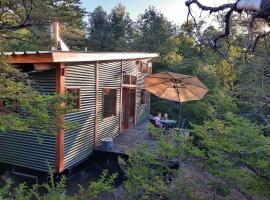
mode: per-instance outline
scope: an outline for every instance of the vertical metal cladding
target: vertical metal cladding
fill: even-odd
[[[54,166],[55,158],[55,136],[28,132],[18,133],[20,132],[10,132],[8,133],[0,133],[0,162],[25,167],[42,171],[47,172],[48,170],[48,162]],[[33,81],[33,85],[39,92],[47,94],[55,94],[55,70],[49,70],[47,71],[31,73],[30,77]]]
[[[96,95],[95,88],[95,63],[83,64],[77,63],[72,64],[65,64],[67,70],[67,74],[65,78],[65,84],[66,88],[80,88],[81,95],[80,98],[80,110],[69,114],[65,116],[65,121],[76,122],[78,126],[75,130],[69,131],[65,131],[64,142],[64,169],[69,168],[79,163],[88,157],[92,152],[94,148],[95,116],[95,99]]]
[[[150,97],[149,93],[146,93],[146,104],[141,104],[141,92],[143,88],[144,80],[144,78],[147,74],[139,72],[138,75],[138,79],[137,100],[136,99],[137,105],[136,109],[137,117],[137,124],[138,124],[145,121],[148,117],[150,113]]]
[[[120,115],[120,95],[121,73],[121,62],[101,62],[99,65],[99,111],[98,115],[99,127],[98,126],[99,132],[99,139],[102,139],[108,137],[112,137],[112,138],[118,135],[119,131]],[[116,115],[114,116],[103,119],[103,90],[104,88],[117,89],[117,100]]]

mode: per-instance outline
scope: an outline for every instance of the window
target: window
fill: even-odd
[[[117,94],[117,90],[115,89],[103,89],[103,119],[111,116],[116,115],[116,108]]]
[[[130,76],[128,75],[124,75],[123,78],[123,84],[130,84]]]
[[[142,89],[141,92],[141,104],[146,104],[146,93],[145,89]]]
[[[136,61],[137,68],[138,72],[142,72],[142,62],[140,61]]]
[[[16,100],[10,99],[6,99],[4,100],[0,100],[0,112],[5,113],[15,112],[19,112],[19,108],[18,103]]]
[[[145,63],[141,64],[143,65],[142,69],[142,73],[148,73],[148,65]]]
[[[65,90],[69,93],[67,94],[72,94],[73,97],[68,99],[67,105],[70,106],[71,104],[72,108],[72,109],[76,110],[80,109],[80,88],[68,88]]]
[[[137,77],[135,76],[128,75],[124,75],[123,78],[123,84],[128,85],[136,85],[137,83]]]
[[[147,74],[148,72],[148,64],[141,61],[137,61],[136,63],[138,71],[138,72],[145,73]]]
[[[131,82],[130,84],[132,85],[136,85],[137,83],[137,77],[135,76],[130,76]]]

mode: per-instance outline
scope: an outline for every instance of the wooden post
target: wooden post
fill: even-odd
[[[122,119],[122,100],[123,86],[122,88],[123,80],[123,61],[121,61],[121,70],[120,74],[121,78],[120,79],[121,83],[120,81],[120,103],[119,107],[120,105],[119,110],[120,114],[119,115],[119,133],[121,133]]]
[[[63,127],[59,127],[58,129],[57,127],[56,142],[55,156],[56,162],[56,171],[57,173],[61,173],[64,169],[64,129]],[[58,95],[62,95],[65,94],[65,73],[63,73],[65,69],[65,67],[63,63],[59,63],[56,68],[56,92]],[[59,115],[58,117],[57,115],[57,120],[58,126],[64,125],[64,117],[63,115]],[[59,105],[62,106],[66,106],[63,104]]]
[[[95,107],[96,107],[95,110],[95,135],[94,142],[96,148],[99,144],[99,126],[98,128],[99,122],[98,117],[99,107],[98,109],[99,103],[98,105],[99,101],[99,62],[96,62],[95,73],[96,82],[95,87],[96,91],[95,104],[96,102]]]

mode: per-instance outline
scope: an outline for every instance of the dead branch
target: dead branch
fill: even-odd
[[[217,52],[218,50],[218,44],[221,39],[227,38],[230,34],[231,32],[230,27],[230,23],[232,15],[235,12],[241,13],[243,10],[252,13],[252,18],[250,24],[250,28],[252,28],[252,25],[256,18],[257,19],[262,19],[266,21],[270,21],[270,5],[268,1],[264,0],[261,1],[261,3],[260,8],[255,9],[245,5],[245,4],[238,7],[238,3],[240,2],[241,4],[246,3],[242,1],[244,0],[238,0],[233,3],[222,4],[222,5],[214,7],[210,6],[206,6],[202,4],[197,0],[187,0],[185,3],[188,8],[188,16],[192,16],[193,20],[196,27],[196,20],[192,15],[191,12],[191,8],[189,8],[193,5],[197,5],[202,11],[207,11],[211,14],[213,13],[217,13],[221,11],[225,11],[226,13],[224,19],[225,28],[224,26],[224,32],[216,37],[214,40],[214,48]],[[261,34],[256,37],[253,44],[248,47],[248,51],[250,51],[254,52],[258,41],[265,37],[269,35],[269,31],[268,33]]]

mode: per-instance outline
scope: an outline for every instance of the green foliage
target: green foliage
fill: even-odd
[[[180,42],[178,38],[174,37],[175,29],[174,25],[165,18],[163,14],[159,12],[153,7],[149,7],[144,13],[140,15],[138,21],[137,20],[138,31],[136,34],[134,42],[134,49],[141,51],[144,50],[150,52],[156,52],[160,53],[159,61],[161,65],[176,65],[182,60],[182,56],[178,52],[178,46]]]
[[[80,188],[79,192],[72,198],[69,200],[89,200],[96,199],[101,195],[112,195],[114,190],[114,189],[113,185],[118,175],[119,174],[115,173],[111,175],[108,174],[108,171],[104,170],[106,171],[103,171],[98,181],[90,182],[88,188],[86,188],[86,189],[81,186],[79,186]]]
[[[30,188],[23,183],[18,186],[14,188],[11,183],[7,183],[4,187],[0,188],[0,200],[8,200],[12,199],[21,200],[30,200],[34,199],[39,200],[64,200],[62,199],[71,200],[88,200],[97,199],[101,195],[108,195],[112,194],[113,190],[113,186],[114,182],[117,177],[116,173],[109,175],[107,171],[103,171],[100,177],[97,181],[90,182],[88,187],[86,189],[79,185],[79,191],[77,195],[72,196],[67,194],[65,187],[66,182],[64,177],[61,177],[59,181],[55,183],[55,179],[52,171],[50,169],[49,177],[50,175],[49,183],[45,183],[41,185],[35,184]]]
[[[128,13],[126,12],[125,7],[120,4],[112,9],[110,14],[104,11],[102,7],[97,7],[94,11],[90,13],[89,18],[88,37],[87,41],[89,46],[91,50],[102,51],[126,51],[130,49],[131,44],[133,37],[133,33],[134,29],[133,22],[130,18]]]
[[[207,171],[219,178],[226,181],[231,188],[236,188],[248,196],[262,196],[266,197],[269,196],[270,182],[269,183],[270,171],[269,164],[270,148],[269,150],[270,139],[262,134],[261,129],[257,127],[245,118],[236,116],[230,113],[224,114],[224,119],[215,119],[211,121],[207,121],[202,125],[193,125],[192,133],[197,140],[197,144],[205,155],[203,156],[206,160],[204,163]]]
[[[33,1],[29,0],[22,1],[18,0],[1,0],[1,8],[7,10],[0,17],[0,45],[2,51],[43,50],[48,50],[50,46],[51,42],[50,34],[47,27],[53,23],[51,22],[57,21],[64,25],[61,27],[66,27],[63,32],[64,40],[68,42],[68,46],[75,49],[82,48],[82,41],[85,36],[83,32],[83,26],[82,19],[85,13],[84,9],[81,8],[81,4],[79,0],[37,0]],[[76,32],[76,35],[72,34]]]
[[[40,94],[33,86],[34,82],[31,82],[27,74],[21,72],[17,69],[8,64],[4,58],[0,58],[0,101],[3,101],[5,103],[4,110],[1,110],[0,121],[0,132],[5,132],[14,130],[19,131],[28,131],[34,127],[38,130],[38,133],[55,134],[57,128],[64,126],[56,120],[56,117],[62,115],[71,111],[72,105],[67,106],[63,107],[60,105],[68,101],[68,99],[72,99],[73,97],[69,95],[52,95]],[[13,110],[15,105],[18,105],[19,112]],[[72,128],[72,124],[66,123],[67,127]]]
[[[136,148],[128,151],[129,161],[119,160],[127,178],[123,185],[125,190],[126,198],[131,197],[131,199],[165,199],[171,196],[171,192],[175,189],[173,184],[170,181],[179,171],[170,167],[170,162],[173,160],[181,163],[186,160],[191,152],[195,155],[198,151],[195,147],[191,148],[192,139],[181,134],[180,134],[174,130],[169,131],[165,136],[163,131],[150,125],[148,127],[151,135],[157,140],[157,149],[151,149],[146,145],[140,145]],[[177,188],[184,192],[188,193],[187,188]]]

